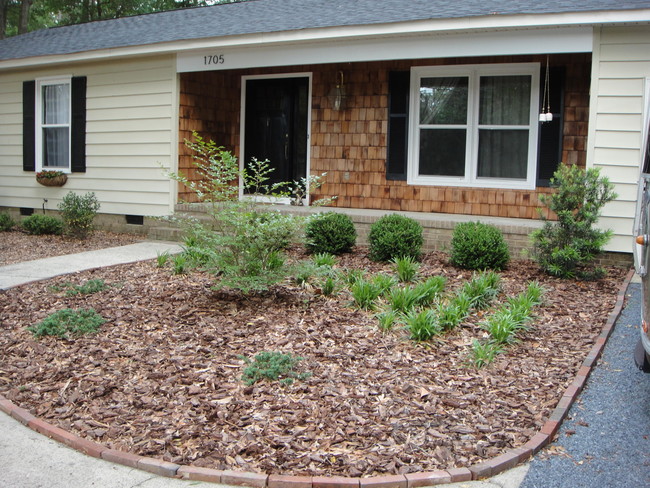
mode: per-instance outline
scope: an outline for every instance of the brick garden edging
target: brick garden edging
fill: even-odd
[[[568,386],[553,412],[540,431],[521,447],[512,449],[492,459],[464,468],[456,468],[398,475],[387,475],[364,478],[268,475],[255,473],[213,469],[183,465],[115,450],[72,434],[40,419],[0,395],[0,410],[35,431],[90,456],[152,473],[161,476],[255,488],[412,488],[475,480],[490,477],[512,468],[529,459],[552,441],[569,410],[584,386],[604,347],[623,308],[626,290],[634,274],[634,270],[630,270],[619,290],[615,305],[594,345],[582,364],[573,382]]]

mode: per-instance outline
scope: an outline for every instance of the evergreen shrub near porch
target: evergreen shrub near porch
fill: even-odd
[[[602,230],[595,228],[603,207],[607,203],[617,198],[613,184],[605,177],[601,177],[598,167],[585,170],[574,165],[569,166],[561,164],[551,180],[551,185],[556,191],[550,195],[542,195],[539,200],[557,215],[557,222],[550,221],[540,215],[545,222],[544,227],[533,232],[531,237],[534,245],[534,256],[542,269],[549,274],[564,278],[597,279],[605,275],[604,269],[595,266],[594,261],[603,251],[604,246],[614,233],[610,230]]]
[[[34,214],[23,219],[20,225],[28,234],[35,235],[60,235],[63,231],[63,222],[58,218],[48,215]]]
[[[8,213],[4,212],[3,212],[1,213],[0,214],[0,232],[10,231],[13,227],[14,227],[15,223]]]
[[[350,251],[356,242],[357,233],[352,220],[348,215],[332,212],[314,215],[308,220],[305,229],[306,247],[309,252],[314,254],[327,253],[335,255],[339,255]]]
[[[94,192],[90,192],[83,195],[78,195],[70,190],[64,197],[62,201],[58,206],[60,212],[63,220],[63,230],[65,234],[71,237],[79,239],[85,239],[93,232],[93,222],[100,208],[100,205]]]
[[[477,222],[463,222],[455,226],[451,242],[450,262],[455,266],[467,269],[478,270],[490,269],[501,270],[506,266],[510,258],[508,247],[500,230],[494,226]]]
[[[413,219],[397,214],[390,214],[382,217],[372,225],[368,236],[369,248],[369,255],[371,260],[384,262],[399,258],[411,257],[416,260],[420,258],[424,241],[423,236],[423,229],[421,225]]]

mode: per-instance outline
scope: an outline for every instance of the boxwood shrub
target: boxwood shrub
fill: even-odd
[[[22,220],[21,225],[29,234],[35,235],[54,234],[58,235],[62,233],[63,229],[63,222],[58,218],[51,216],[38,214],[34,214]]]
[[[379,261],[388,261],[398,258],[410,257],[416,260],[420,258],[423,241],[423,230],[421,225],[413,219],[397,214],[390,214],[382,217],[371,226],[368,238],[369,242],[369,256],[372,260]]]
[[[0,213],[0,232],[9,231],[14,227],[15,223],[8,213],[4,212]]]
[[[510,257],[508,247],[500,230],[494,226],[477,222],[466,222],[455,225],[451,243],[451,252],[450,261],[455,266],[467,269],[478,270],[490,269],[501,270],[508,264]]]
[[[350,251],[356,242],[357,233],[351,218],[347,215],[334,212],[329,212],[315,215],[308,220],[305,230],[306,246],[307,250],[311,253],[316,254],[326,253],[335,255],[339,255]]]

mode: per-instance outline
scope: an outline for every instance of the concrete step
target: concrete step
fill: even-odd
[[[171,241],[178,242],[182,241],[183,235],[183,230],[177,227],[174,227],[170,225],[165,226],[161,226],[151,227],[148,231],[147,235],[149,239]]]

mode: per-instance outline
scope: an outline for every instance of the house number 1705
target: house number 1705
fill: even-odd
[[[223,53],[218,55],[210,55],[204,56],[204,65],[213,65],[222,64],[226,61],[225,60]]]

